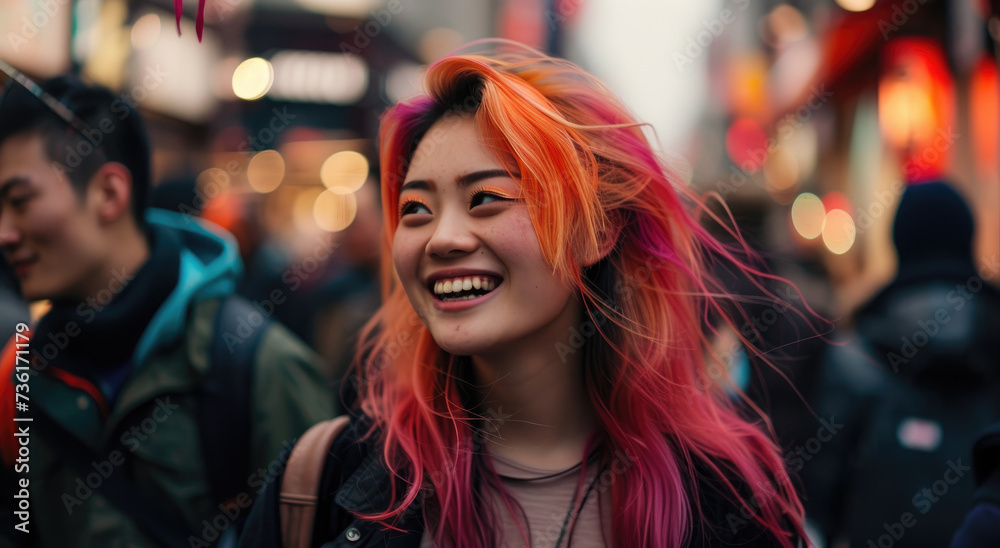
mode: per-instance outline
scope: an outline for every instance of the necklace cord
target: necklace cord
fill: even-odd
[[[567,528],[575,512],[576,508],[577,496],[580,494],[578,489],[574,491],[574,496],[564,520],[557,541],[553,548],[561,548],[563,540],[567,532]],[[601,467],[588,487],[580,504],[580,511],[581,513],[591,492],[606,468],[606,465]],[[575,522],[575,518],[572,520]]]

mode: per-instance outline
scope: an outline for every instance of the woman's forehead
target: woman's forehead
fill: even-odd
[[[408,170],[405,180],[420,178],[447,176],[485,169],[507,169],[498,157],[497,147],[488,146],[471,119],[462,120],[443,120],[431,127],[418,145],[409,163]]]

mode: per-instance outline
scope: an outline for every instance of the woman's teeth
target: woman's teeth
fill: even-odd
[[[443,300],[453,301],[458,300],[467,300],[475,298],[491,291],[496,287],[497,283],[494,279],[486,277],[476,276],[470,277],[461,277],[444,280],[440,280],[435,283],[433,288],[434,294],[438,296]],[[476,291],[472,294],[468,294],[469,291]],[[451,295],[457,293],[464,293],[460,295]]]

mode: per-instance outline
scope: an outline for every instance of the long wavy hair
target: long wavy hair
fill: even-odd
[[[383,306],[362,332],[354,372],[361,411],[372,420],[371,435],[378,435],[386,464],[397,479],[389,509],[367,517],[392,526],[415,508],[421,508],[436,546],[491,546],[497,542],[499,521],[481,495],[488,488],[500,494],[510,510],[515,506],[489,461],[479,456],[484,413],[475,405],[467,358],[444,353],[421,322],[393,274],[390,249],[398,223],[399,190],[419,142],[433,123],[452,114],[472,115],[482,136],[517,179],[543,254],[555,273],[577,292],[591,333],[580,350],[585,385],[600,420],[596,440],[604,444],[603,459],[626,455],[629,465],[617,467],[611,482],[611,537],[615,546],[680,547],[688,541],[703,515],[694,478],[709,474],[738,511],[771,532],[786,547],[802,531],[803,511],[764,419],[753,425],[740,415],[712,358],[704,326],[709,316],[724,316],[739,334],[740,318],[732,298],[710,274],[711,262],[721,260],[754,281],[768,276],[710,236],[691,212],[705,209],[653,150],[636,119],[602,83],[572,63],[521,47],[501,54],[455,54],[431,64],[426,75],[427,95],[400,103],[384,114],[379,138],[384,222]]]

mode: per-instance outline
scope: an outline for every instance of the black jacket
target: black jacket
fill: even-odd
[[[322,476],[312,544],[312,548],[352,548],[369,547],[418,548],[424,532],[422,511],[410,511],[398,526],[405,532],[387,531],[374,522],[353,518],[350,513],[370,513],[388,508],[392,479],[379,457],[381,453],[373,441],[360,441],[368,426],[363,417],[351,423],[335,441],[326,462]],[[698,478],[702,510],[712,527],[708,528],[696,521],[689,546],[724,546],[763,547],[780,546],[771,534],[741,512],[741,508],[726,495],[721,481],[714,481],[705,473]],[[280,490],[283,470],[270,482],[252,510],[239,544],[239,548],[281,548],[278,497]],[[749,498],[748,489],[741,489],[745,496]],[[287,455],[283,455],[283,462],[287,462]]]
[[[951,548],[983,548],[1000,546],[1000,421],[990,427],[977,442],[973,449],[973,465],[975,481],[978,487],[975,494],[974,506],[952,540]]]
[[[923,490],[956,473],[950,468],[963,469],[970,461],[970,448],[979,431],[1000,417],[1000,342],[995,329],[1000,323],[1000,294],[978,274],[972,258],[973,224],[971,213],[956,191],[940,182],[909,186],[901,201],[892,232],[899,259],[898,275],[855,314],[856,331],[827,352],[821,365],[821,387],[813,406],[819,416],[839,424],[837,434],[804,462],[800,473],[805,486],[807,515],[826,537],[849,536],[852,545],[866,545],[891,531],[905,531],[907,546],[945,546],[959,524],[974,486],[970,475],[958,476],[958,481],[948,483],[947,502],[939,504]],[[923,436],[904,436],[906,424],[918,426],[908,432],[924,433],[927,446],[912,445],[910,441]],[[903,521],[915,524],[900,528]]]

